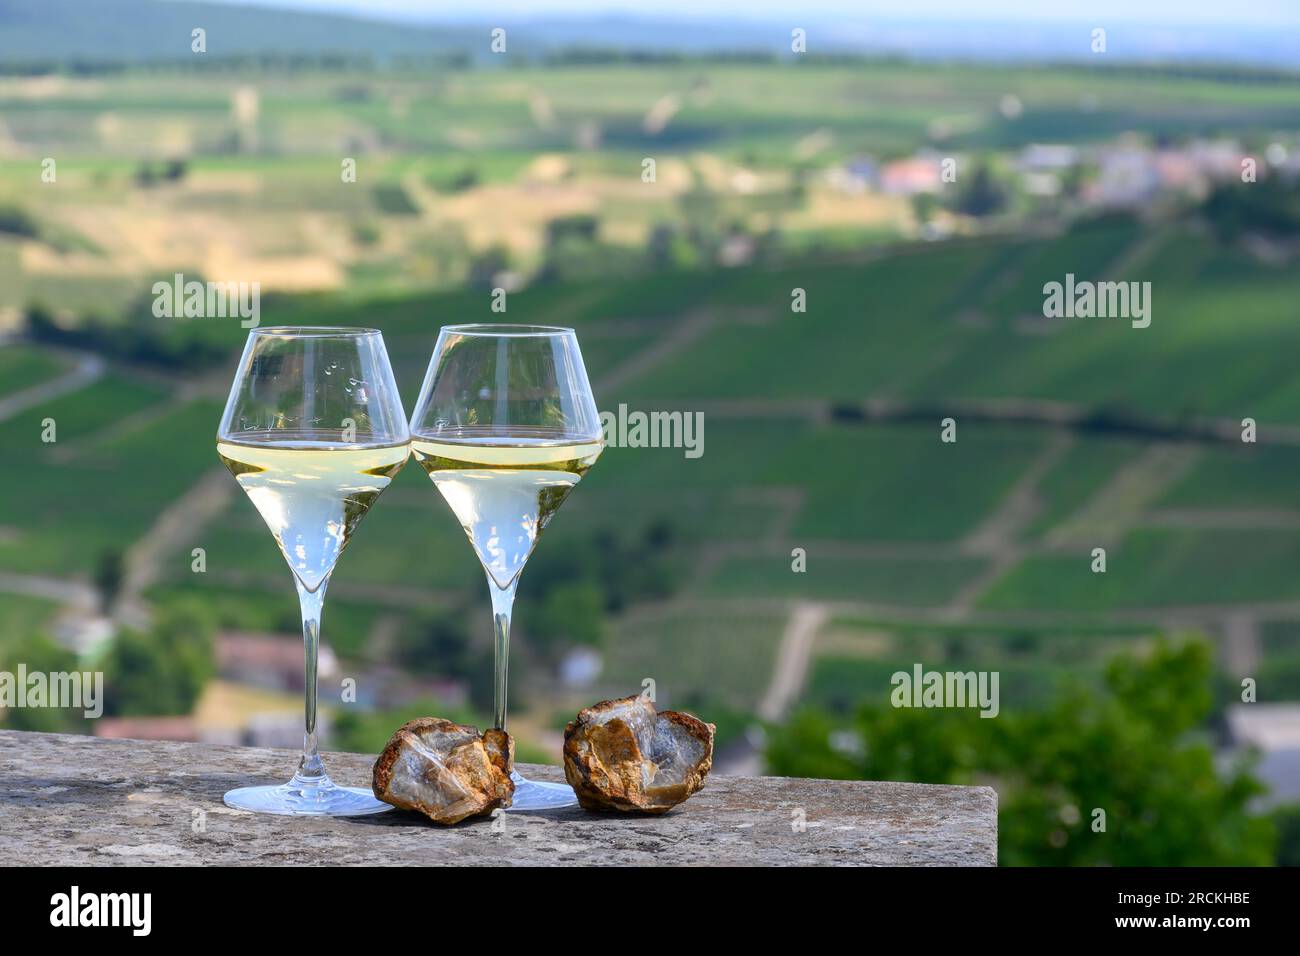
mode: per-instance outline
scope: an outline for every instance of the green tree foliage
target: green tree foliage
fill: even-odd
[[[603,597],[603,611],[616,613],[635,601],[661,599],[671,595],[680,584],[684,562],[681,558],[682,543],[672,522],[661,517],[653,519],[639,530],[630,534],[610,528],[597,529],[586,546],[569,548],[563,552],[549,552],[547,561],[530,570],[521,579],[519,594],[531,607],[545,601],[549,592],[562,586],[588,582],[596,586]]]
[[[151,295],[137,301],[126,310],[133,320],[112,320],[93,314],[87,315],[70,324],[61,324],[46,307],[37,303],[29,305],[26,311],[26,334],[32,341],[93,351],[103,356],[173,369],[201,369],[229,359],[230,324],[234,319],[202,318],[158,318],[153,315],[153,299]]]
[[[588,214],[574,214],[555,218],[549,221],[546,227],[546,243],[551,246],[568,240],[574,240],[582,242],[595,242],[598,236],[599,220],[595,216]]]
[[[354,224],[351,231],[353,240],[359,245],[368,247],[376,245],[382,237],[382,229],[378,223],[366,221]]]
[[[1291,804],[1274,809],[1272,819],[1278,831],[1278,844],[1276,861],[1279,866],[1300,866],[1300,804]]]
[[[331,735],[331,746],[344,751],[359,753],[377,753],[382,751],[395,730],[407,721],[420,717],[437,716],[459,723],[473,724],[473,717],[467,712],[451,710],[431,697],[410,701],[398,708],[379,711],[363,711],[355,707],[344,707],[335,713]]]
[[[37,237],[39,229],[35,220],[31,215],[21,208],[10,205],[0,205],[0,232],[25,237]]]
[[[472,289],[490,290],[494,287],[497,275],[509,269],[510,265],[509,253],[504,246],[495,245],[472,257],[467,278],[467,285]]]
[[[375,186],[372,192],[375,205],[382,214],[404,216],[415,216],[419,214],[420,208],[410,197],[403,186],[399,183],[382,183]]]
[[[107,686],[105,712],[114,716],[189,715],[214,671],[214,627],[208,610],[193,602],[179,602],[159,611],[153,627],[147,632],[125,631],[118,635],[103,664]]]
[[[929,222],[940,208],[941,204],[937,196],[931,193],[920,193],[911,197],[911,202],[913,213],[918,222],[924,223]]]
[[[642,257],[635,250],[599,241],[599,218],[588,214],[575,214],[554,219],[547,224],[544,261],[534,280],[545,283],[574,279],[607,279],[613,276],[633,274],[640,269]]]
[[[398,662],[414,671],[437,673],[452,677],[468,677],[474,673],[476,660],[471,651],[471,642],[467,624],[471,611],[466,608],[458,608],[448,613],[441,614],[399,633],[395,642],[394,653]]]
[[[134,180],[139,187],[149,188],[163,182],[175,183],[184,179],[189,167],[184,159],[173,159],[155,164],[147,161],[141,162],[134,175]]]
[[[1203,204],[1202,213],[1210,223],[1216,235],[1223,241],[1233,241],[1245,234],[1257,234],[1279,239],[1292,239],[1300,235],[1300,178],[1285,178],[1281,176],[1272,176],[1252,183],[1237,183],[1216,188]]]
[[[102,552],[97,562],[94,579],[100,598],[101,608],[106,613],[111,610],[121,590],[125,575],[123,554],[118,549],[109,549]]]
[[[84,670],[78,667],[76,655],[43,636],[30,634],[7,643],[0,651],[0,669],[16,675],[20,663],[24,665],[27,673],[42,672],[46,674]],[[0,711],[5,726],[10,729],[46,732],[86,732],[86,722],[81,709],[67,709],[48,707],[16,707]]]
[[[978,166],[972,177],[961,186],[955,201],[955,207],[958,212],[975,217],[985,217],[1000,211],[1006,204],[1007,198],[1005,190],[996,182],[987,163]]]
[[[767,755],[770,772],[786,775],[964,784],[991,783],[999,790],[999,842],[1001,863],[1012,865],[1267,865],[1274,861],[1275,830],[1270,820],[1248,814],[1247,804],[1263,790],[1244,766],[1217,771],[1212,749],[1199,733],[1212,706],[1212,654],[1205,642],[1190,641],[1176,645],[1162,642],[1146,657],[1123,655],[1110,663],[1100,692],[1075,684],[1042,710],[1014,711],[1004,700],[1000,717],[985,720],[974,709],[898,709],[873,703],[862,706],[847,731],[820,713],[803,713],[771,735]],[[1105,832],[1095,830],[1098,809],[1104,811]]]
[[[530,643],[535,641],[537,648],[553,652],[559,648],[578,646],[600,646],[604,630],[604,594],[595,583],[582,581],[560,584],[548,591],[540,606],[529,615],[527,632]]]
[[[480,177],[478,172],[473,166],[467,166],[448,172],[441,172],[425,176],[426,183],[439,192],[446,194],[458,194],[474,188],[480,184]]]

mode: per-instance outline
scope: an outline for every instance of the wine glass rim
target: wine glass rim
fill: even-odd
[[[268,326],[254,329],[251,334],[256,335],[287,336],[336,337],[354,337],[366,335],[381,335],[380,330],[372,328],[333,326]]]
[[[574,335],[574,328],[557,326],[522,324],[498,323],[470,323],[457,325],[444,326],[440,331],[469,336],[504,337]]]

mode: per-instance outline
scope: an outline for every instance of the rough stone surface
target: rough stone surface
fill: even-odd
[[[286,781],[298,758],[289,751],[0,731],[0,859],[8,865],[313,865],[387,864],[636,865],[993,865],[996,860],[996,795],[990,788],[795,779],[711,776],[702,791],[664,817],[629,817],[590,813],[577,807],[542,813],[508,813],[442,828],[413,813],[395,811],[368,817],[325,819],[261,815],[226,808],[221,794],[237,786]],[[373,755],[328,754],[325,764],[336,783],[369,786]],[[560,782],[560,767],[518,766],[525,777]]]

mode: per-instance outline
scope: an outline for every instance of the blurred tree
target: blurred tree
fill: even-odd
[[[353,241],[362,246],[372,246],[377,244],[382,236],[381,226],[377,223],[372,221],[367,221],[354,224],[352,228],[352,235]]]
[[[471,613],[468,609],[458,608],[423,622],[419,626],[405,628],[398,634],[394,650],[397,661],[410,669],[453,677],[470,676],[474,663],[471,652],[471,642],[466,623]]]
[[[214,629],[209,610],[196,602],[178,602],[159,611],[154,625],[148,632],[124,631],[117,636],[103,663],[107,688],[105,712],[114,716],[189,715],[214,671]]]
[[[647,251],[650,267],[657,271],[665,271],[673,268],[675,264],[674,251],[677,235],[675,228],[671,224],[663,223],[658,223],[650,231],[647,242]]]
[[[94,351],[105,357],[116,358],[175,369],[199,369],[228,358],[227,330],[221,324],[200,319],[175,318],[143,322],[110,320],[90,312],[66,327],[56,322],[50,310],[42,304],[34,303],[28,306],[26,314],[26,334],[34,341]],[[128,315],[151,316],[155,297],[151,294],[136,301],[125,310]],[[269,304],[264,296],[263,305]]]
[[[375,711],[363,711],[355,707],[342,707],[335,712],[331,732],[331,747],[353,753],[376,753],[381,752],[397,728],[408,721],[419,717],[434,716],[473,726],[475,717],[467,711],[451,709],[431,698],[409,701],[398,708]]]
[[[752,728],[757,726],[752,712],[747,708],[709,689],[689,689],[680,696],[674,695],[668,700],[661,699],[657,705],[660,709],[672,709],[703,716],[706,721],[715,725],[715,752],[723,749],[742,737]],[[628,693],[637,692],[639,688],[628,688]]]
[[[642,254],[634,248],[584,239],[577,235],[566,235],[548,244],[544,260],[533,280],[539,284],[568,280],[610,279],[634,274],[643,268]]]
[[[711,190],[696,182],[691,188],[678,197],[678,211],[686,225],[684,232],[701,262],[714,262],[720,241],[719,224],[725,214],[720,198]]]
[[[1275,809],[1271,815],[1278,832],[1278,847],[1275,862],[1280,866],[1300,866],[1300,804],[1289,804]]]
[[[791,776],[821,779],[871,779],[862,763],[851,755],[840,752],[833,743],[836,733],[842,733],[837,722],[824,712],[808,709],[795,714],[787,723],[769,734],[765,754],[767,772],[779,776]],[[883,779],[894,779],[887,774]]]
[[[596,529],[586,546],[549,551],[546,561],[531,568],[521,579],[519,594],[532,605],[544,600],[551,591],[566,584],[590,581],[601,593],[605,612],[616,612],[633,601],[664,598],[672,594],[680,584],[684,562],[680,560],[682,545],[673,522],[663,516],[651,520],[632,536],[608,527]]]
[[[494,287],[497,275],[509,269],[509,252],[502,246],[494,246],[475,256],[471,261],[467,281],[471,289],[490,290]]]
[[[587,242],[595,242],[598,234],[599,220],[593,215],[584,213],[562,216],[549,220],[546,226],[546,241],[548,246],[553,246],[568,239],[574,239]]]
[[[1085,171],[1083,165],[1076,165],[1069,168],[1061,177],[1061,195],[1069,200],[1077,199],[1081,195],[1085,181]]]
[[[777,265],[781,262],[784,251],[784,237],[778,227],[772,226],[759,234],[756,241],[754,260],[756,264],[765,265]]]
[[[120,593],[125,576],[124,560],[121,552],[116,549],[109,549],[102,552],[97,560],[94,581],[99,594],[102,611],[106,614],[110,612]]]
[[[34,341],[48,340],[58,334],[58,325],[50,308],[41,302],[32,302],[27,305],[24,316],[26,335]]]
[[[134,179],[137,186],[144,188],[148,188],[155,185],[159,177],[153,166],[148,161],[141,162],[134,175]]]
[[[941,207],[938,196],[932,193],[916,193],[910,200],[913,212],[917,222],[923,224],[929,222]]]
[[[683,270],[698,267],[703,259],[688,229],[684,232],[671,224],[659,223],[652,229],[647,240],[647,254],[651,268],[657,271]]]
[[[41,635],[29,634],[6,643],[0,651],[0,669],[16,675],[20,663],[24,665],[27,673],[40,672],[48,673],[70,672],[78,670],[76,655]],[[67,709],[47,707],[16,708],[0,710],[4,723],[9,729],[48,732],[85,732],[86,720],[81,709]]]
[[[905,709],[863,705],[850,729],[841,728],[822,713],[803,713],[771,735],[767,753],[769,772],[786,775],[957,783],[993,782],[1000,794],[999,845],[1001,863],[1015,865],[1270,865],[1276,836],[1271,820],[1249,815],[1247,805],[1263,788],[1242,766],[1218,772],[1212,749],[1197,734],[1211,708],[1212,656],[1205,642],[1189,641],[1176,646],[1161,641],[1147,657],[1119,656],[1108,666],[1102,691],[1069,686],[1045,710],[1014,712],[1004,707],[1000,718],[984,719],[973,709]],[[1093,830],[1096,809],[1105,811],[1105,832]]]
[[[564,650],[576,646],[600,646],[604,633],[604,597],[599,587],[592,582],[581,581],[560,584],[548,590],[540,606],[531,612],[528,619],[527,633],[530,641],[554,661]]]
[[[1233,241],[1248,233],[1279,239],[1292,239],[1300,235],[1300,177],[1289,178],[1275,175],[1250,183],[1236,183],[1217,187],[1207,198],[1202,207],[1202,212],[1219,240],[1227,242]]]
[[[995,180],[988,164],[984,163],[977,167],[973,175],[960,187],[955,203],[956,210],[966,215],[977,217],[985,217],[999,211],[1005,206],[1007,198],[1005,191]]]
[[[35,219],[23,209],[10,205],[0,205],[0,233],[6,233],[26,237],[34,237],[38,235],[39,229]]]
[[[473,167],[467,167],[457,172],[444,181],[441,191],[455,194],[466,191],[475,187],[480,183],[479,173]]]

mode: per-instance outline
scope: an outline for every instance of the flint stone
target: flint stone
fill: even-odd
[[[715,726],[688,714],[672,711],[656,712],[653,702],[640,695],[613,701],[605,701],[582,710],[565,728],[564,760],[565,774],[582,807],[593,810],[616,810],[625,812],[664,813],[700,790],[712,765]]]
[[[401,809],[418,811],[439,824],[452,825],[469,817],[487,815],[494,809],[510,806],[515,788],[510,775],[514,759],[513,739],[502,730],[489,730],[480,735],[476,729],[439,718],[417,718],[399,727],[374,765],[372,787],[376,798]]]

